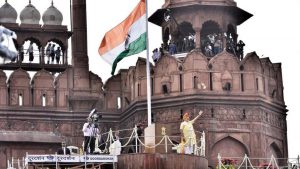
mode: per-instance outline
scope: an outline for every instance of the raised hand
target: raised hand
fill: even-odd
[[[200,116],[204,113],[203,112],[201,109],[199,112],[199,116]]]

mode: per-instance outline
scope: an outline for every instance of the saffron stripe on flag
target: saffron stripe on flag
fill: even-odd
[[[146,5],[144,0],[143,0],[139,2],[139,3],[126,19],[115,27],[106,33],[101,43],[98,51],[100,55],[102,55],[116,47],[121,44],[125,40],[129,30],[130,30],[131,25],[138,20],[144,15],[146,14]]]
[[[143,15],[140,19],[135,22],[130,29],[132,31],[128,32],[130,33],[130,37],[128,43],[129,44],[139,38],[142,34],[146,32],[146,26],[145,28],[146,20],[146,15]],[[107,62],[112,65],[119,54],[125,50],[125,42],[124,40],[121,44],[109,51],[102,55],[102,58]]]

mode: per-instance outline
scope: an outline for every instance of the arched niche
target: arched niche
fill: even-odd
[[[140,78],[145,78],[146,76],[146,70],[145,72],[146,68],[146,59],[142,58],[139,57],[136,63],[135,70],[136,68],[135,73],[135,77]],[[152,66],[151,62],[150,64],[150,68]]]
[[[210,157],[211,166],[216,166],[218,161],[217,162],[217,157],[219,153],[222,157],[241,157],[245,156],[245,154],[249,155],[248,152],[249,152],[246,146],[240,141],[230,136],[228,136],[216,142],[212,147]]]
[[[212,66],[212,70],[217,71],[223,71],[227,70],[232,71],[239,71],[240,69],[240,64],[238,59],[231,54],[226,52],[223,52],[209,60],[209,64],[213,65]]]
[[[245,58],[242,60],[241,64],[243,67],[243,71],[248,72],[255,72],[262,73],[263,71],[262,65],[261,61],[255,52],[254,52],[247,54]]]
[[[183,66],[185,69],[186,70],[207,70],[208,61],[204,55],[202,53],[198,52],[193,52],[189,53],[184,59],[183,62]]]
[[[285,161],[283,160],[278,160],[278,158],[283,158],[282,152],[281,152],[279,147],[277,143],[276,142],[272,142],[267,148],[266,152],[266,156],[267,158],[271,158],[272,154],[273,155],[275,159],[276,159],[278,164],[280,165],[284,164]]]
[[[8,91],[7,89],[7,85],[6,80],[7,82],[7,77],[4,71],[2,70],[0,70],[0,94],[1,92],[0,99],[0,105],[7,105],[7,95]]]
[[[54,79],[53,75],[49,72],[43,69],[43,70],[38,71],[34,76],[31,83],[32,83],[33,105],[36,106],[52,107],[55,106],[56,96],[54,86]]]
[[[196,51],[192,51],[184,58],[183,62],[182,66],[183,65],[184,74],[183,79],[184,77],[183,83],[184,81],[184,88],[187,89],[200,89],[204,90],[205,89],[209,89],[205,87],[207,87],[209,83],[208,61],[206,57],[200,52]]]
[[[102,86],[103,88],[103,83],[101,78],[97,75],[92,72],[89,72],[90,76],[90,80],[91,88],[92,90],[98,92],[98,94],[101,93],[103,93]]]
[[[55,79],[54,83],[56,90],[56,100],[57,98],[56,105],[58,107],[67,107],[67,103],[69,95],[69,91],[68,88],[69,84],[68,79],[68,69],[65,71],[60,73]]]
[[[171,74],[177,71],[178,71],[178,60],[174,57],[168,55],[164,55],[160,60],[158,60],[154,69],[155,69],[155,75]]]
[[[31,102],[31,96],[30,92],[31,90],[30,81],[31,79],[29,75],[25,70],[21,69],[17,69],[11,74],[8,81],[9,91],[8,96],[9,94],[9,101],[10,105],[15,106],[29,106]]]

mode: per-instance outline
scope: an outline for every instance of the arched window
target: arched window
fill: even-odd
[[[199,77],[195,76],[193,78],[193,88],[196,89],[198,88],[198,78]]]
[[[18,99],[19,106],[23,106],[23,95],[21,94],[19,94]]]
[[[64,48],[61,43],[54,41],[49,41],[45,47],[44,50],[44,62],[47,64],[63,64],[65,63],[64,52]]]
[[[182,92],[183,90],[183,78],[181,73],[179,76],[179,91]]]
[[[204,23],[203,22],[201,33],[200,41],[202,53],[208,57],[211,57],[219,53],[223,50],[223,45],[224,47],[222,40],[223,37],[222,32],[218,23],[210,20]]]
[[[244,92],[244,75],[245,74],[241,73],[241,91]]]
[[[122,105],[121,107],[121,97],[117,97],[117,108],[120,109],[121,109]]]
[[[42,106],[45,107],[46,105],[46,94],[43,94],[42,97]]]
[[[170,37],[173,39],[171,39],[176,45],[176,50],[179,52],[188,52],[195,48],[195,32],[191,23],[187,22],[183,22],[179,24],[178,29],[178,33],[176,37]]]
[[[141,87],[139,82],[138,84],[138,96],[142,95],[141,94]]]
[[[155,78],[151,77],[151,96],[155,95],[154,94],[154,79]]]
[[[170,39],[169,35],[170,37],[170,32],[168,27],[164,30],[163,39],[164,47],[167,47],[168,44]]]
[[[40,63],[40,55],[41,57],[40,51],[41,47],[40,43],[37,39],[31,38],[24,40],[23,46],[22,44],[19,49],[20,54],[19,59],[20,62],[29,63]]]

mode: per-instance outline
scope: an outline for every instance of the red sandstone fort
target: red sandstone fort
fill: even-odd
[[[217,164],[217,153],[230,157],[242,157],[246,154],[250,157],[269,157],[273,154],[277,158],[288,158],[286,113],[287,109],[284,101],[281,63],[271,63],[270,58],[261,58],[254,52],[246,54],[239,53],[230,45],[237,45],[239,41],[237,33],[238,26],[250,18],[251,14],[239,8],[233,0],[165,0],[165,4],[149,17],[149,21],[160,26],[162,30],[163,54],[157,62],[150,67],[151,76],[152,122],[160,126],[165,126],[168,135],[180,136],[179,128],[183,112],[188,111],[194,116],[202,109],[204,113],[194,125],[195,130],[204,131],[206,135],[205,157],[208,161],[208,165],[214,168]],[[81,147],[83,139],[82,126],[92,108],[96,108],[102,115],[99,125],[103,131],[133,128],[137,124],[147,126],[146,73],[146,59],[139,58],[135,66],[120,71],[103,83],[101,78],[89,70],[87,47],[86,0],[72,0],[72,30],[68,30],[66,25],[61,25],[63,17],[60,11],[52,4],[41,16],[39,11],[30,3],[18,14],[14,8],[6,1],[0,9],[0,24],[16,32],[18,36],[16,43],[18,50],[22,50],[28,40],[35,43],[34,62],[28,62],[28,56],[24,53],[24,60],[19,58],[15,62],[0,65],[0,169],[7,168],[7,160],[13,158],[23,158],[27,152],[31,154],[54,154],[64,140],[70,145]],[[61,57],[59,62],[51,62],[44,52],[49,42],[61,47]],[[211,35],[221,41],[221,50],[210,49]],[[124,148],[119,160],[125,160],[129,163],[132,159],[122,156],[131,150]],[[174,54],[169,53],[170,43],[176,44],[177,50]],[[72,54],[68,53],[68,47],[72,45]],[[178,143],[181,141],[175,137],[172,141]],[[15,23],[18,16],[22,23]],[[131,133],[123,133],[124,138]],[[69,37],[73,43],[68,44]],[[67,59],[72,58],[71,64]],[[42,18],[42,25],[38,24]],[[10,75],[5,72],[12,71]],[[193,42],[189,41],[192,36]],[[32,79],[30,73],[34,74]]]

